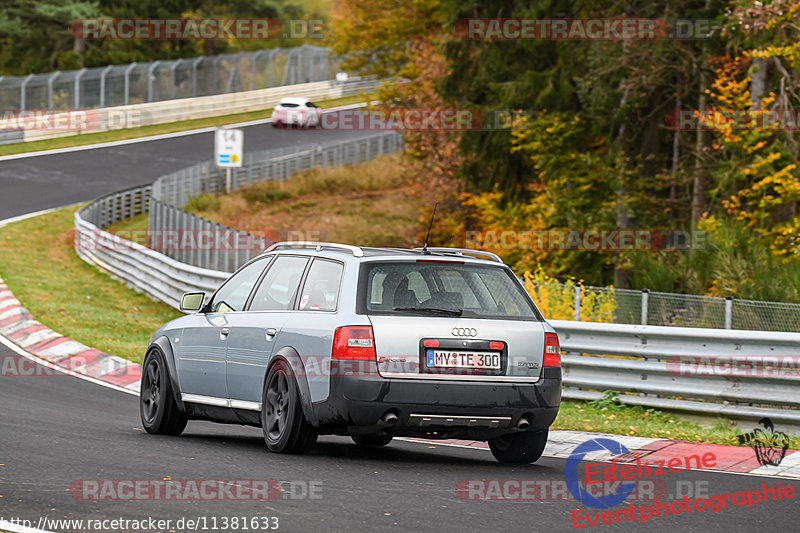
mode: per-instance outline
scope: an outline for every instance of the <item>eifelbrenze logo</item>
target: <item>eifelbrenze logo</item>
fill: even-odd
[[[785,433],[774,431],[774,427],[770,419],[765,417],[758,422],[769,432],[765,432],[758,428],[754,429],[752,432],[738,436],[740,445],[747,444],[754,449],[758,462],[763,466],[769,465],[774,466],[778,466],[785,456],[789,445],[789,439]]]
[[[573,450],[566,462],[564,475],[568,490],[574,498],[587,506],[597,508],[608,508],[613,507],[626,500],[636,487],[634,483],[620,484],[618,492],[597,497],[591,494],[588,490],[581,487],[578,477],[578,468],[587,453],[606,450],[616,456],[630,452],[624,445],[614,440],[605,438],[597,438],[582,443]]]

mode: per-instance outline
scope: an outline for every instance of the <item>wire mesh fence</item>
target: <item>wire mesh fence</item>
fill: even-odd
[[[800,304],[782,303],[693,295],[565,284],[535,282],[528,280],[524,284],[547,318],[559,320],[572,320],[626,324],[769,331],[800,332]]]
[[[307,45],[294,48],[283,48],[164,61],[145,62],[23,76],[0,76],[0,109],[28,110],[37,109],[80,109],[108,107],[230,93],[333,79],[339,69],[339,61],[325,48]]]

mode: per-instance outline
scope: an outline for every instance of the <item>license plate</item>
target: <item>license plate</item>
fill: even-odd
[[[501,367],[500,358],[500,354],[496,352],[457,352],[445,350],[426,350],[428,368],[463,368],[480,369],[499,370]]]

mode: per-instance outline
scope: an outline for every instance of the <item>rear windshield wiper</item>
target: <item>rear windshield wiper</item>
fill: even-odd
[[[438,314],[452,316],[461,316],[463,313],[463,309],[447,309],[441,308],[419,307],[394,307],[393,310],[403,312],[428,312],[434,314]]]

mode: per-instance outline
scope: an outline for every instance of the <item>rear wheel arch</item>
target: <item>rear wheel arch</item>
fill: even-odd
[[[297,351],[290,347],[284,347],[277,352],[270,360],[265,373],[265,383],[270,369],[279,359],[285,360],[291,367],[297,386],[303,413],[306,419],[313,425],[318,425],[318,421],[314,414],[311,398],[310,390],[303,362]]]

